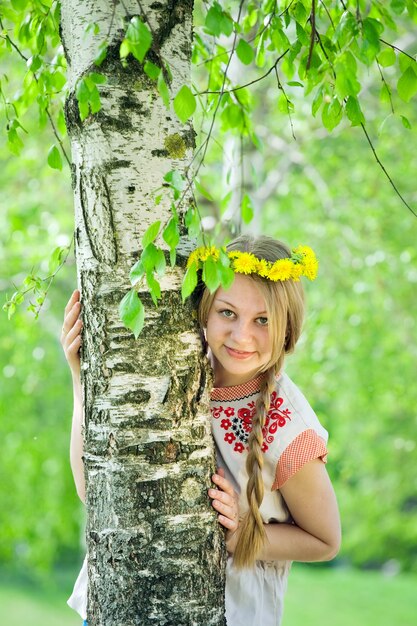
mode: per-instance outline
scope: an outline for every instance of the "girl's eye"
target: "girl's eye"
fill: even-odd
[[[268,325],[268,318],[266,317],[261,317],[257,318],[258,323],[262,326],[264,326]]]
[[[225,317],[230,319],[231,318],[234,316],[234,312],[230,310],[227,309],[219,311],[220,315],[221,315]]]

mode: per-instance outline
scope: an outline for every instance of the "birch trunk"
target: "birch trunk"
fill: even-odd
[[[147,227],[157,219],[168,220],[170,210],[167,202],[154,207],[152,192],[162,184],[163,175],[174,167],[181,170],[193,155],[194,133],[190,126],[184,126],[164,106],[161,98],[136,61],[130,60],[127,69],[120,65],[121,18],[138,14],[140,5],[148,17],[156,40],[174,75],[170,93],[174,96],[182,84],[190,82],[193,2],[153,3],[63,0],[61,32],[68,63],[70,94],[66,107],[67,126],[71,137],[76,221],[76,257],[84,320],[82,367],[85,419],[85,462],[87,486],[88,606],[88,626],[175,625],[224,625],[224,548],[222,534],[206,493],[214,466],[213,447],[209,426],[205,365],[192,311],[182,305],[179,293],[180,277],[178,270],[169,270],[162,284],[163,298],[157,311],[146,293],[141,294],[148,312],[145,327],[137,342],[119,319],[118,304],[130,286],[128,274],[140,251],[140,239]],[[93,68],[93,60],[101,39],[110,41],[107,58],[99,71],[107,76],[108,83],[100,86],[102,110],[81,123],[73,90],[78,78]],[[178,132],[187,150],[179,159],[169,153],[167,140]],[[101,32],[95,37],[84,32],[87,23],[98,23]]]

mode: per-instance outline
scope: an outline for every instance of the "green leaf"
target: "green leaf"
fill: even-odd
[[[403,124],[403,126],[407,129],[411,130],[412,128],[412,126],[409,120],[405,116],[401,115],[401,120]]]
[[[155,278],[153,274],[147,271],[146,278],[148,286],[154,305],[157,306],[158,302],[159,301],[157,300],[161,298],[161,291],[160,284]]]
[[[97,53],[95,57],[94,58],[94,63],[96,66],[100,66],[103,62],[107,55],[107,51],[108,45],[106,41],[104,41],[99,45]]]
[[[187,270],[185,275],[183,279],[181,290],[182,299],[183,303],[189,295],[193,292],[197,284],[197,274],[196,265],[192,264]]]
[[[245,64],[245,65],[249,65],[253,61],[255,54],[253,49],[245,40],[241,38],[236,48],[236,53],[241,62]]]
[[[315,117],[323,102],[323,91],[322,87],[320,87],[317,92],[314,98],[312,105],[312,115]]]
[[[232,33],[233,29],[233,21],[228,13],[224,12],[218,2],[214,2],[207,13],[205,21],[205,27],[206,31],[213,35],[218,37],[222,33],[228,36]]]
[[[394,50],[390,47],[381,52],[378,56],[377,59],[378,62],[381,66],[386,67],[394,65],[396,61],[396,55]]]
[[[398,14],[399,16],[405,10],[406,6],[406,0],[391,0],[391,7],[394,13]]]
[[[163,77],[163,73],[162,72],[158,75],[157,86],[158,90],[161,97],[166,108],[169,110],[170,106],[170,100],[169,91],[166,83]]]
[[[403,101],[408,102],[417,92],[417,76],[414,70],[410,65],[399,79],[397,85],[398,94]]]
[[[168,245],[171,251],[175,249],[180,239],[178,227],[178,218],[172,217],[169,221],[163,232],[163,239]]]
[[[246,224],[250,223],[252,221],[254,213],[252,204],[249,195],[245,193],[242,200],[241,209],[241,215],[244,222]]]
[[[102,84],[107,83],[107,77],[101,73],[93,72],[88,75],[88,76],[93,82],[95,84]]]
[[[92,113],[97,113],[101,108],[101,102],[99,92],[96,86],[95,85],[90,93],[89,105]]]
[[[144,65],[144,70],[147,75],[153,80],[157,79],[161,71],[159,67],[148,60],[147,60]]]
[[[228,207],[230,200],[232,196],[232,190],[231,190],[222,198],[219,204],[220,213],[222,216]]]
[[[129,277],[131,282],[132,286],[135,286],[142,278],[145,274],[145,270],[142,263],[141,259],[139,259],[133,266],[130,271]]]
[[[119,51],[120,58],[123,59],[127,57],[130,53],[130,44],[128,40],[126,39],[124,39],[121,43]]]
[[[326,102],[323,107],[322,114],[322,122],[326,129],[330,132],[339,124],[342,118],[343,110],[341,105],[337,98],[333,98],[331,102]]]
[[[16,130],[16,126],[13,125],[14,119],[7,133],[8,137],[8,146],[13,155],[19,156],[20,152],[24,145]]]
[[[42,63],[42,61],[38,55],[33,55],[28,59],[27,63],[27,67],[34,73],[41,67]]]
[[[185,179],[182,175],[178,170],[171,170],[164,175],[164,180],[169,183],[169,184],[175,191],[174,195],[174,199],[178,199],[184,187],[185,183]]]
[[[202,231],[200,219],[197,211],[194,206],[190,206],[186,213],[184,218],[185,222],[188,232],[189,237],[192,239],[198,239],[198,238]]]
[[[129,44],[129,50],[135,58],[141,62],[143,62],[146,54],[151,46],[152,40],[152,36],[148,26],[137,16],[133,16],[126,31],[126,39]]]
[[[346,113],[350,121],[352,126],[357,126],[361,124],[361,123],[365,123],[365,119],[361,110],[359,102],[354,96],[349,96],[346,103]]]
[[[220,278],[219,273],[217,269],[217,264],[212,257],[209,256],[203,263],[203,269],[202,278],[208,289],[212,293],[219,287],[220,283]]]
[[[142,238],[142,247],[145,248],[147,247],[149,243],[153,242],[156,238],[158,234],[160,229],[161,222],[162,221],[158,220],[148,227],[148,228],[145,232]]]
[[[49,150],[47,158],[48,165],[53,169],[62,170],[62,161],[60,153],[58,149],[54,144]]]
[[[136,339],[139,335],[143,327],[144,321],[144,307],[135,289],[131,289],[124,297],[120,303],[119,308],[119,312],[120,318],[126,328],[132,330]]]
[[[27,7],[28,3],[28,0],[11,0],[11,4],[14,9],[18,11],[22,11],[23,10]]]
[[[173,102],[174,108],[175,113],[182,123],[184,123],[191,117],[194,112],[196,108],[196,102],[195,97],[187,85],[183,85],[175,97]]]
[[[217,265],[218,275],[219,273],[222,288],[226,290],[230,288],[233,283],[235,276],[235,274],[228,264],[230,262],[226,254],[221,253],[220,258],[221,263]],[[224,257],[226,257],[226,262],[224,261]]]
[[[155,261],[155,268],[158,275],[163,276],[165,272],[166,266],[166,262],[164,253],[162,249],[158,248],[157,251]]]
[[[61,264],[63,255],[68,248],[62,246],[58,246],[52,252],[49,260],[48,267],[49,274],[53,274]],[[26,277],[29,278],[31,277]]]
[[[214,199],[210,192],[204,187],[201,184],[197,179],[198,178],[194,178],[194,183],[198,192],[212,202],[214,202]]]

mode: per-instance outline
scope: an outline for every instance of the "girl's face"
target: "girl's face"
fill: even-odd
[[[208,315],[206,330],[206,337],[210,350],[209,354],[214,373],[216,386],[232,386],[242,384],[251,380],[256,376],[261,368],[267,364],[271,357],[271,347],[269,338],[268,317],[264,298],[253,280],[241,274],[236,274],[232,286],[226,291],[221,288],[218,289]]]

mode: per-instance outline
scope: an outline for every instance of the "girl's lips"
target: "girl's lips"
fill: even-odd
[[[229,346],[225,346],[225,348],[229,355],[237,359],[247,359],[251,357],[254,353],[255,352],[248,352],[238,351],[228,347]]]

